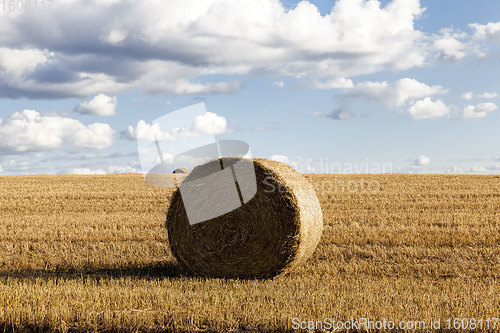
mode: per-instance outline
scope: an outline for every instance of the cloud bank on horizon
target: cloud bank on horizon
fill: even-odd
[[[358,106],[364,103],[387,109],[397,117],[402,113],[415,122],[427,122],[440,119],[452,123],[458,121],[480,121],[497,113],[500,91],[478,91],[473,81],[462,91],[455,91],[446,85],[453,80],[431,76],[416,79],[410,74],[445,64],[457,66],[498,60],[498,47],[500,43],[500,22],[469,22],[464,30],[447,26],[428,31],[418,27],[416,23],[426,15],[426,8],[417,0],[392,0],[383,5],[378,0],[330,0],[331,11],[322,13],[316,4],[302,0],[289,7],[277,0],[244,1],[214,0],[171,1],[91,0],[59,0],[47,8],[0,12],[0,98],[6,105],[12,101],[36,101],[16,110],[3,107],[0,112],[0,173],[36,173],[41,162],[48,165],[44,172],[100,173],[139,170],[133,160],[123,165],[126,157],[102,157],[97,164],[73,164],[75,155],[82,156],[90,150],[113,152],[132,149],[128,140],[153,133],[173,136],[149,125],[153,114],[130,115],[130,102],[121,98],[134,91],[143,99],[162,97],[174,99],[184,96],[231,96],[236,99],[250,89],[253,79],[270,78],[269,89],[285,99],[296,91],[304,92],[306,101],[316,91],[336,95],[336,105],[329,105],[327,111],[302,110],[303,114],[312,114],[310,127],[317,117],[331,123],[348,124],[363,115]],[[404,156],[407,164],[400,167],[401,171],[497,173],[498,146],[492,146],[487,156],[476,157],[492,163],[482,166],[440,165],[440,169],[430,169],[436,159],[419,153]],[[229,114],[221,115],[216,112],[198,121],[194,131],[217,131],[225,134],[232,121]],[[290,161],[308,153],[305,149],[287,158],[277,147],[262,150],[269,156],[273,155]],[[62,167],[48,163],[61,154],[67,156],[68,164]],[[51,103],[58,104],[63,100],[65,107],[46,108]],[[281,126],[258,126],[275,130]],[[472,149],[463,159],[471,159]],[[264,116],[255,110],[255,118]]]

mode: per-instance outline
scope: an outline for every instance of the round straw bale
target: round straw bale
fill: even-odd
[[[190,224],[179,188],[174,192],[167,215],[166,223],[171,250],[181,266],[196,275],[216,277],[243,278],[268,278],[287,272],[305,261],[312,254],[320,240],[323,228],[322,211],[314,189],[306,179],[291,167],[280,162],[263,159],[253,159],[253,163],[246,163],[249,167],[254,168],[257,184],[255,196],[238,208],[227,213],[200,223]],[[239,159],[229,158],[222,158],[194,168],[184,182],[209,174],[219,165],[234,163]],[[213,198],[218,198],[215,192],[211,198],[203,197],[195,198],[197,206],[201,209],[210,209],[209,200],[213,205]]]
[[[176,169],[171,173],[171,166],[166,163],[160,163],[148,172],[145,176],[145,180],[147,184],[157,187],[174,188],[178,187],[187,176],[190,172],[186,169]]]

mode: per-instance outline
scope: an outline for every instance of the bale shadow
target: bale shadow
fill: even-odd
[[[195,277],[175,262],[169,261],[167,262],[159,262],[143,265],[134,265],[115,267],[87,268],[50,269],[44,269],[8,271],[0,271],[0,278],[30,279],[37,278],[49,278],[74,279],[91,278],[97,281],[101,279],[116,279],[130,277],[145,279],[177,279]]]
[[[33,269],[10,271],[0,271],[0,279],[12,278],[17,279],[32,279],[36,278],[51,279],[64,279],[64,280],[89,278],[98,282],[102,279],[116,279],[130,277],[134,278],[151,280],[156,279],[207,279],[238,280],[244,281],[253,280],[261,280],[259,281],[271,280],[277,277],[266,277],[244,276],[239,277],[217,276],[211,276],[198,274],[185,268],[174,261],[167,261],[163,262],[157,262],[149,264],[121,266],[117,267],[79,268],[51,269]],[[289,272],[282,275],[289,275]]]

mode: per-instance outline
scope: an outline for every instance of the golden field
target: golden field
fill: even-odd
[[[295,272],[269,280],[232,280],[192,277],[179,270],[169,250],[164,216],[173,190],[153,188],[146,185],[141,175],[126,174],[99,176],[22,176],[0,177],[0,330],[7,331],[24,328],[65,331],[69,330],[212,331],[291,330],[293,317],[305,320],[368,318],[372,320],[423,321],[440,318],[443,326],[447,318],[499,318],[500,312],[500,176],[438,175],[306,175],[317,190],[323,212],[325,227],[323,237],[313,257]],[[494,331],[500,331],[499,322]]]

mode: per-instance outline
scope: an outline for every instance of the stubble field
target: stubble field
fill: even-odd
[[[153,188],[146,185],[140,174],[98,176],[32,176],[0,177],[0,331],[23,328],[51,330],[147,330],[210,331],[290,330],[298,320],[369,318],[373,320],[413,321],[429,321],[440,317],[443,326],[448,318],[497,318],[500,314],[500,176],[442,175],[306,175],[317,190],[324,216],[325,226],[323,237],[313,257],[295,272],[270,280],[238,280],[210,279],[190,276],[178,269],[168,247],[165,216],[172,190]]]

